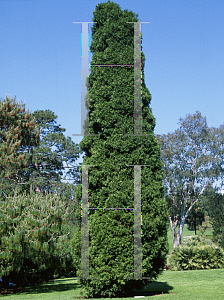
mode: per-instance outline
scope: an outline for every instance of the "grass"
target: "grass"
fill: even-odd
[[[50,282],[45,284],[41,284],[37,286],[27,287],[21,292],[16,293],[18,294],[1,295],[0,298],[5,298],[11,300],[19,300],[26,299],[26,300],[30,299],[56,300],[60,299],[65,300],[75,299],[75,298],[80,296],[80,293],[81,289],[78,283],[78,279],[67,278],[65,279],[58,279],[53,281],[55,282]],[[9,290],[11,290],[11,292],[13,292],[13,288]]]
[[[158,278],[158,280],[147,285],[144,290],[136,291],[136,296],[144,296],[148,298],[147,296],[157,299],[158,295],[160,300],[165,299],[191,300],[200,299],[214,299],[212,300],[224,299],[224,286],[223,282],[224,274],[224,269],[217,269],[213,270],[205,270],[183,271],[172,271],[168,270],[163,272]],[[12,293],[10,294],[0,295],[0,298],[3,298],[11,300],[23,300],[21,299],[29,300],[33,299],[44,300],[71,300],[83,298],[80,285],[78,284],[78,280],[73,278],[66,278],[64,279],[58,279],[52,282],[31,287],[26,287],[23,291],[17,290],[17,294],[12,294],[17,288],[12,288],[7,291]],[[187,236],[195,236],[194,231],[188,230],[186,226],[184,226],[182,237]],[[172,233],[170,229],[168,233],[169,249],[171,250],[173,246]],[[207,238],[212,238],[212,230],[204,232]],[[134,297],[129,298],[123,297],[128,300]],[[99,298],[103,300],[107,298]],[[115,298],[118,300],[123,298]]]
[[[218,269],[214,270],[180,271],[166,271],[161,275],[159,277],[157,281],[148,285],[147,289],[151,292],[155,292],[160,295],[159,299],[176,299],[180,300],[211,299],[223,299],[224,291],[223,279],[224,273],[224,269]]]
[[[165,299],[191,300],[200,299],[207,300],[205,299],[223,300],[224,290],[223,280],[224,276],[224,269],[217,269],[215,270],[180,271],[165,271],[161,274],[156,282],[150,283],[146,286],[144,290],[135,292],[137,296],[145,295],[145,298],[151,295],[151,299],[153,298],[158,299],[158,294],[160,300]],[[58,279],[51,283],[45,284],[38,286],[25,288],[24,292],[12,295],[2,296],[0,298],[5,298],[11,300],[29,300],[33,299],[44,300],[73,300],[81,297],[81,290],[77,279],[67,278],[65,279]],[[133,300],[133,297],[127,298],[123,297],[127,300]],[[99,298],[103,300],[107,298]],[[118,300],[123,298],[115,298]]]

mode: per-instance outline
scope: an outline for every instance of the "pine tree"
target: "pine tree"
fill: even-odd
[[[134,68],[127,65],[134,65],[134,24],[125,22],[138,22],[137,15],[127,10],[122,11],[118,5],[112,2],[97,5],[94,13],[92,33],[92,41],[90,49],[93,54],[88,86],[89,116],[85,124],[85,131],[89,125],[89,133],[98,136],[85,136],[79,145],[85,154],[83,165],[94,165],[88,167],[89,189],[89,208],[102,208],[89,210],[89,275],[99,279],[81,279],[80,281],[85,290],[90,297],[127,295],[133,288],[145,283],[147,279],[130,280],[125,277],[133,277],[133,251],[134,209],[134,174],[134,167],[129,165],[148,165],[141,168],[142,232],[141,240],[142,244],[142,276],[156,279],[159,274],[165,266],[168,249],[167,236],[167,214],[162,182],[163,176],[160,158],[160,148],[153,132],[155,125],[155,119],[149,106],[151,97],[144,80],[144,70],[145,58],[142,52],[142,78],[137,79],[138,84],[142,79],[142,133],[146,135],[133,134]],[[72,251],[74,259],[80,267],[76,275],[81,276],[81,203],[75,215],[80,218],[80,227],[77,231],[72,241]],[[126,65],[122,67],[103,67],[93,65]],[[81,187],[77,192],[77,199],[81,199]],[[135,121],[135,126],[139,119]]]
[[[60,198],[55,194],[48,194],[44,195],[37,193],[25,194],[21,195],[16,194],[12,197],[7,197],[7,201],[0,201],[0,278],[8,278],[25,286],[35,278],[36,282],[41,282],[46,280],[53,279],[54,271],[57,267],[58,262],[54,253],[57,249],[63,246],[62,242],[66,240],[67,236],[62,234],[61,229],[63,223],[65,223],[68,212],[64,212],[64,205]]]
[[[4,100],[0,102],[0,167],[0,178],[5,177],[9,177],[11,173],[13,173],[15,169],[23,169],[27,165],[30,155],[26,154],[25,148],[29,148],[37,146],[39,142],[39,138],[40,132],[37,131],[36,126],[35,119],[32,117],[30,112],[25,110],[25,104],[16,103],[16,98],[12,99],[6,96]]]
[[[65,172],[67,174],[66,179],[73,179],[73,183],[78,183],[78,172],[77,167],[74,166],[80,152],[78,145],[73,142],[70,137],[67,137],[62,133],[66,130],[60,126],[62,125],[56,123],[57,116],[50,110],[41,110],[32,112],[31,116],[35,121],[35,126],[39,133],[39,144],[31,147],[24,147],[24,151],[29,158],[24,169],[15,169],[8,178],[4,177],[0,179],[0,187],[4,194],[13,195],[15,189],[19,192],[23,193],[24,191],[28,192],[32,188],[40,192],[50,191],[52,192],[57,191],[58,194],[63,194],[65,186],[61,180]]]
[[[0,237],[4,238],[6,243],[2,249],[2,259],[6,254],[5,266],[2,265],[3,276],[14,276],[11,274],[15,271],[17,277],[21,275],[24,279],[30,276],[29,272],[32,268],[40,271],[40,267],[33,262],[40,261],[39,253],[28,246],[31,240],[24,242],[24,248],[18,247],[26,234],[18,226],[18,222],[14,222],[8,211],[12,204],[16,206],[14,197],[15,191],[19,200],[19,205],[23,205],[22,201],[27,201],[23,194],[31,195],[32,190],[47,192],[45,191],[57,192],[57,196],[63,203],[60,214],[62,215],[68,210],[70,214],[65,224],[60,225],[61,235],[68,234],[74,231],[74,214],[70,215],[75,209],[75,202],[72,194],[76,185],[62,182],[61,178],[66,163],[66,173],[72,177],[75,183],[78,176],[73,164],[79,155],[78,145],[72,142],[70,138],[63,135],[65,129],[56,124],[55,120],[57,117],[52,111],[35,111],[33,114],[25,110],[25,105],[16,102],[16,99],[11,99],[7,96],[0,104],[0,173],[1,212]],[[68,245],[59,249],[55,249],[55,255],[51,252],[54,247],[51,243],[48,254],[42,251],[42,262],[44,258],[48,266],[57,260],[57,267],[61,272],[62,267],[58,260],[71,260]],[[15,233],[15,241],[7,240],[7,236]],[[28,255],[23,262],[19,261],[26,251]],[[10,250],[13,244],[16,246],[15,251]],[[41,275],[46,276],[46,266]],[[13,254],[13,264],[10,258],[10,253]],[[44,215],[40,213],[41,219],[44,219]],[[7,207],[7,213],[3,210]],[[6,218],[8,222],[2,222]],[[48,234],[44,234],[47,240]],[[12,212],[14,212],[14,207],[11,208]],[[49,201],[49,197],[44,199]],[[31,229],[28,225],[27,230]],[[39,198],[43,196],[42,192]],[[10,231],[14,228],[13,233]]]

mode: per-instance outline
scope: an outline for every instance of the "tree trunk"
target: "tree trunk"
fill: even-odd
[[[178,246],[179,246],[180,241],[180,237],[178,231],[176,234],[174,231],[173,240],[173,248],[177,247]]]
[[[183,230],[185,220],[186,216],[184,214],[182,217],[181,215],[181,220],[177,233],[175,231],[177,224],[177,219],[174,223],[169,216],[170,222],[173,238],[173,248],[174,248],[180,245],[181,242],[181,238]]]

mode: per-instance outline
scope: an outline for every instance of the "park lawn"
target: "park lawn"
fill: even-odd
[[[50,300],[68,300],[73,299],[80,296],[80,293],[81,289],[77,279],[70,278],[67,278],[63,279],[57,279],[51,282],[43,284],[41,284],[37,286],[25,287],[23,292],[14,294],[6,295],[0,295],[0,298],[5,298],[11,300],[20,300],[24,299],[29,300],[27,299]]]
[[[158,299],[158,294],[160,300],[164,299],[193,300],[205,299],[222,300],[224,299],[224,286],[223,282],[224,274],[224,269],[216,269],[214,270],[174,271],[165,271],[161,274],[156,282],[150,283],[146,286],[144,290],[136,292],[136,296],[145,295],[145,298],[153,298]],[[65,279],[58,279],[51,283],[45,284],[35,287],[26,288],[25,291],[19,294],[0,296],[10,300],[23,300],[21,299],[29,300],[33,299],[54,300],[73,300],[83,296],[80,294],[81,290],[77,279],[67,278]],[[128,300],[134,297],[125,298]],[[99,298],[103,300],[107,298]],[[123,298],[115,298],[118,300]]]
[[[200,270],[178,271],[164,271],[162,275],[160,275],[157,281],[148,285],[147,289],[152,293],[154,291],[158,295],[160,295],[158,299],[176,299],[180,300],[211,299],[216,300],[220,299],[224,299],[224,286],[223,282],[224,274],[224,269],[215,269],[211,270]]]
[[[159,299],[175,299],[182,300],[189,299],[187,300],[200,299],[224,299],[224,286],[223,282],[224,274],[224,269],[217,269],[215,270],[179,271],[171,271],[169,270],[165,271],[159,276],[157,281],[148,284],[144,290],[136,292],[136,296],[145,295],[146,299],[148,294],[149,295],[154,298],[159,294]],[[11,300],[20,300],[24,299],[28,300],[30,299],[57,300],[61,299],[65,300],[78,299],[79,297],[83,297],[80,286],[77,279],[71,278],[67,278],[63,279],[58,279],[53,282],[51,282],[37,286],[25,288],[23,292],[19,292],[15,294],[0,295],[0,298],[5,298]],[[195,235],[194,231],[188,230],[186,226],[184,226],[182,237],[182,241],[184,236],[193,236]],[[171,229],[169,227],[168,234],[169,250],[172,250],[173,246],[173,242]],[[207,238],[212,238],[212,230],[204,232]],[[133,299],[133,297],[129,298],[123,297],[127,299]],[[118,300],[122,298],[115,298]]]

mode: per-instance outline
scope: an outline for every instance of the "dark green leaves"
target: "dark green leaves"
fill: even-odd
[[[160,151],[158,143],[154,136],[155,119],[149,106],[152,97],[145,85],[143,71],[142,75],[142,133],[148,136],[126,135],[133,134],[134,66],[98,66],[104,64],[134,64],[134,25],[125,22],[138,22],[137,16],[133,12],[123,11],[116,3],[108,2],[97,5],[93,18],[94,22],[91,49],[93,56],[91,66],[91,72],[87,86],[89,91],[88,98],[90,115],[84,126],[89,126],[89,133],[97,136],[84,136],[79,147],[85,152],[84,161],[80,171],[84,177],[84,165],[95,165],[88,167],[89,190],[88,188],[89,207],[94,209],[89,210],[89,256],[90,276],[99,277],[95,280],[82,279],[81,283],[86,289],[89,296],[93,297],[104,296],[108,297],[126,295],[131,292],[136,284],[124,278],[133,276],[133,265],[134,195],[134,167],[129,165],[148,165],[142,167],[141,189],[142,211],[142,275],[147,277],[156,278],[165,265],[167,251],[167,217],[162,182],[162,164],[160,160]],[[72,244],[73,257],[79,268],[76,276],[81,276],[81,200],[84,193],[79,186],[75,193],[79,204],[76,214],[80,224],[80,229],[76,231]],[[140,82],[141,72],[136,81]],[[137,221],[141,222],[141,212]],[[142,55],[143,64],[144,69],[144,55]],[[145,281],[140,279],[135,282]],[[141,251],[140,246],[136,249]]]

